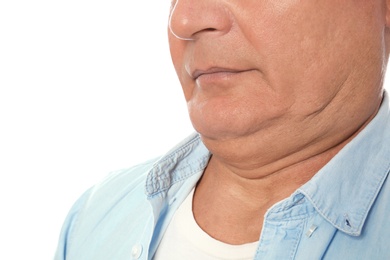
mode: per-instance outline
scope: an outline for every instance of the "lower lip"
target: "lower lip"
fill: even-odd
[[[219,72],[209,73],[200,75],[196,80],[197,83],[201,85],[205,85],[219,83],[227,82],[238,79],[240,77],[247,72],[251,71],[249,70],[247,71],[238,71],[232,72],[228,71],[224,72],[225,71]]]

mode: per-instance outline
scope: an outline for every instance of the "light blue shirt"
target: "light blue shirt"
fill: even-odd
[[[308,182],[287,198],[271,207],[266,214],[258,248],[254,259],[332,259],[390,259],[390,182],[387,178],[390,166],[390,136],[389,103],[387,95],[376,117],[324,167]],[[55,258],[57,260],[106,260],[151,259],[156,251],[166,229],[174,213],[200,178],[208,162],[210,154],[197,135],[195,133],[162,158],[145,163],[132,168],[111,174],[101,183],[88,190],[76,203],[70,212],[64,224]]]

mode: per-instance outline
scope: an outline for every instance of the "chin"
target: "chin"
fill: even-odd
[[[191,100],[188,104],[189,114],[192,123],[196,131],[206,138],[214,140],[219,139],[225,140],[246,137],[263,130],[276,123],[285,116],[288,107],[272,105],[272,106],[267,105],[266,102],[260,102],[258,97],[251,98],[238,98],[227,95],[223,97],[204,99],[203,100],[195,99]]]
[[[234,118],[230,118],[230,120],[219,121],[217,120],[202,120],[200,121],[196,120],[192,120],[195,130],[204,138],[212,140],[221,140],[236,139],[244,137],[249,136],[261,130],[262,126],[258,121],[256,125],[251,122],[245,121],[240,118],[234,121]]]

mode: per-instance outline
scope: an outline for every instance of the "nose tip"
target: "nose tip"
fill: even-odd
[[[191,37],[191,35],[187,35],[183,30],[182,28],[184,28],[187,26],[188,22],[188,18],[184,17],[179,18],[179,19],[173,16],[174,12],[175,14],[175,10],[176,4],[172,9],[169,19],[169,30],[172,35],[181,40],[193,40]]]
[[[177,0],[171,9],[169,20],[169,30],[172,35],[181,40],[194,40],[204,34],[223,34],[230,30],[231,24],[232,24],[230,15],[223,3],[223,1],[217,0],[212,1],[208,0]]]

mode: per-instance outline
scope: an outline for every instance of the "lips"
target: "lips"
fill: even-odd
[[[203,70],[195,70],[191,73],[190,74],[193,79],[196,80],[200,77],[203,76],[208,75],[206,76],[221,75],[225,75],[236,74],[244,72],[250,71],[250,69],[246,70],[241,70],[226,68],[218,67],[214,67],[209,69]]]

